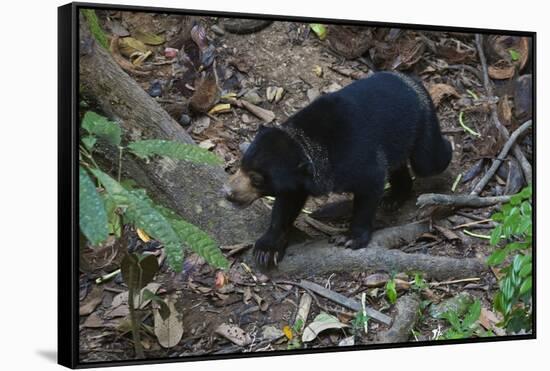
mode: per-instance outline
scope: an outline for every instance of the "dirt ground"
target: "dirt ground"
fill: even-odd
[[[274,282],[259,272],[246,270],[236,253],[232,267],[226,274],[227,282],[221,289],[217,283],[218,273],[195,255],[187,256],[184,272],[176,275],[164,265],[155,282],[160,284],[159,296],[177,295],[176,307],[182,316],[184,334],[176,346],[165,348],[156,341],[152,314],[145,312],[143,323],[142,340],[147,358],[178,357],[290,349],[293,343],[281,330],[293,325],[304,290],[292,284]],[[334,66],[365,74],[372,70],[368,60],[362,58],[349,60],[329,48],[305,23],[275,22],[255,33],[241,34],[214,32],[222,20],[200,17],[199,22],[205,27],[208,44],[215,47],[216,71],[222,95],[235,92],[239,96],[255,96],[255,104],[275,114],[274,124],[282,123],[295,112],[306,106],[317,95],[337,90],[355,80],[334,70]],[[486,167],[502,146],[490,121],[488,106],[484,101],[483,81],[469,69],[455,66],[468,65],[481,73],[475,50],[474,35],[404,31],[398,40],[413,38],[426,44],[419,60],[409,66],[405,62],[397,68],[420,77],[432,95],[438,92],[432,89],[437,84],[451,86],[455,90],[441,96],[437,106],[442,129],[453,146],[453,160],[448,169],[438,177],[415,180],[414,195],[396,212],[378,212],[376,228],[401,225],[423,218],[414,201],[422,193],[449,193],[459,174],[473,173],[475,165],[482,161]],[[252,140],[261,120],[242,108],[233,107],[226,114],[198,115],[188,110],[185,104],[192,95],[197,75],[178,71],[162,51],[177,35],[181,17],[137,13],[97,12],[107,33],[116,21],[132,33],[137,29],[164,33],[167,43],[153,48],[153,75],[135,78],[147,92],[155,81],[160,81],[163,92],[157,100],[179,122],[191,120],[186,128],[195,140],[224,159],[229,173],[236,170],[242,147]],[[113,306],[115,297],[126,290],[120,276],[103,284],[101,299],[91,314],[81,315],[80,344],[81,361],[89,362],[133,359],[133,347],[123,311],[117,312]],[[457,238],[451,238],[435,230],[422,236],[415,243],[400,247],[404,251],[460,258],[489,256],[491,248],[486,240],[470,236],[454,226],[490,217],[493,207],[479,209],[465,209],[444,219],[441,225],[453,231]],[[497,287],[494,273],[488,272],[471,280],[434,286],[428,296],[422,295],[422,314],[409,338],[411,342],[434,339],[434,329],[444,331],[449,323],[428,316],[428,306],[465,292],[481,300],[482,307],[491,312],[492,298]],[[312,304],[307,324],[321,312],[328,312],[350,327],[321,333],[311,342],[300,344],[301,348],[333,347],[355,333],[354,344],[367,344],[388,326],[373,320],[368,321],[368,333],[353,326],[354,311],[317,296]],[[381,273],[365,271],[358,273],[338,273],[307,278],[334,291],[359,300],[364,291],[369,306],[391,316],[395,315],[395,306],[389,303],[383,287],[368,287],[365,283],[371,275]],[[228,323],[238,325],[252,340],[245,346],[237,345],[215,332],[219,325]],[[81,300],[86,303],[95,285],[94,279],[109,270],[96,261],[96,266],[81,275]],[[313,239],[327,238],[326,233],[310,225],[302,213],[295,225]],[[506,174],[501,174],[485,188],[483,195],[503,194],[508,184]],[[332,195],[309,200],[305,209],[314,212],[328,202],[350,198],[345,195]],[[456,53],[454,62],[430,49],[429,45],[451,45],[464,54]],[[483,167],[468,181],[459,181],[453,192],[467,194],[484,172]],[[160,247],[156,242],[143,243],[132,231],[132,250],[137,251],[156,251]],[[267,101],[266,90],[271,87],[282,87],[284,92],[279,102]],[[482,135],[478,137],[467,134],[459,125],[459,113],[464,110],[467,125]],[[478,224],[467,228],[470,232],[488,235],[488,224]],[[409,282],[415,278],[407,272],[389,272]],[[325,222],[333,227],[346,227],[345,219]],[[371,63],[384,69],[388,61],[371,58]],[[413,291],[410,286],[398,288],[399,297]],[[106,248],[101,259],[94,253],[95,259],[104,262],[110,258]],[[528,154],[531,145],[528,138],[521,144]],[[510,88],[504,84],[496,84],[500,92]],[[512,119],[508,126],[511,132],[517,124]],[[470,103],[475,95],[480,103],[475,106]],[[277,334],[266,342],[268,332]],[[296,276],[284,280],[297,282]],[[377,29],[374,36],[384,31]]]

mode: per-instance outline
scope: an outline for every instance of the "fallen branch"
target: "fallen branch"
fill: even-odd
[[[473,195],[478,195],[483,189],[496,172],[501,164],[504,160],[510,150],[515,143],[519,136],[520,136],[528,129],[532,126],[532,121],[528,120],[515,130],[511,136],[508,139],[503,148],[487,172],[484,176],[476,185],[473,189],[470,194]]]
[[[272,111],[264,109],[253,104],[245,100],[232,100],[238,106],[246,109],[257,117],[264,121],[265,123],[269,123],[275,119],[275,115]]]
[[[335,246],[326,240],[312,241],[289,246],[283,261],[273,270],[268,274],[274,279],[291,275],[304,277],[336,272],[363,272],[367,270],[393,272],[423,271],[427,277],[439,280],[477,276],[482,272],[486,270],[486,266],[482,260],[473,258],[459,259],[423,254],[408,254],[401,251],[389,249],[409,244],[415,241],[421,234],[429,231],[428,223],[412,223],[406,225],[379,230],[374,233],[371,242],[367,248],[355,250]],[[252,253],[248,252],[243,258],[251,264],[253,260]]]
[[[356,312],[362,311],[362,306],[360,302],[333,291],[325,288],[319,285],[309,281],[305,280],[301,280],[298,286],[311,291],[332,301]],[[392,321],[392,318],[374,309],[369,307],[365,307],[368,316],[378,321],[387,325],[390,325]]]
[[[328,67],[334,71],[342,75],[356,80],[364,78],[366,78],[368,74],[364,72],[359,70],[355,70],[341,66],[336,65],[332,65]]]
[[[484,88],[488,97],[493,97],[493,91],[488,73],[488,68],[486,58],[483,50],[482,37],[480,34],[476,34],[476,44],[480,60],[482,67]],[[512,150],[515,157],[519,161],[525,176],[527,183],[532,183],[532,169],[530,164],[518,145],[514,145]],[[503,126],[498,117],[497,109],[495,105],[491,105],[491,117],[495,126],[501,135],[507,140],[509,139],[510,135],[507,129]]]
[[[456,195],[436,194],[431,193],[420,195],[417,200],[416,205],[420,207],[432,206],[433,205],[442,206],[440,205],[451,206],[457,208],[471,207],[472,208],[480,208],[495,205],[495,204],[509,202],[511,196],[500,196],[482,197],[474,195]]]
[[[372,343],[396,343],[405,342],[410,339],[411,331],[417,322],[420,305],[420,301],[415,294],[409,294],[401,297],[397,300],[396,307],[396,311],[397,313],[394,319],[391,327],[387,330],[379,332]]]

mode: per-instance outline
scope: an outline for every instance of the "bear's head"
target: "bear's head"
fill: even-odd
[[[284,131],[278,128],[260,126],[258,133],[244,154],[238,171],[232,175],[224,186],[223,191],[226,199],[238,206],[245,207],[257,199],[264,196],[277,196],[281,194],[303,190],[311,177],[310,165],[299,144],[295,141]]]

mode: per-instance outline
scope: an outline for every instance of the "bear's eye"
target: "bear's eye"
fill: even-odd
[[[250,172],[249,175],[252,186],[256,187],[260,187],[263,184],[264,180],[263,176],[260,174],[256,172]]]

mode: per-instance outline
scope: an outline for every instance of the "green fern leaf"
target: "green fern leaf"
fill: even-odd
[[[142,229],[153,238],[161,242],[165,247],[170,267],[176,272],[180,272],[182,269],[183,256],[182,251],[182,244],[180,239],[172,227],[171,223],[157,210],[146,200],[125,189],[121,184],[106,174],[96,169],[91,171],[103,185],[108,193],[114,198],[118,206],[126,205],[125,217],[137,227]]]
[[[127,147],[137,156],[143,159],[147,159],[153,155],[157,155],[167,157],[178,160],[182,160],[205,164],[221,164],[222,162],[218,157],[211,152],[195,145],[171,141],[155,139],[132,142]]]
[[[92,111],[87,111],[82,121],[82,126],[88,133],[104,139],[110,143],[114,145],[119,146],[121,142],[121,129],[119,125],[115,123],[108,120],[104,117]]]
[[[169,221],[181,240],[193,251],[205,259],[207,263],[214,267],[218,268],[227,269],[229,266],[229,262],[222,253],[216,241],[210,237],[207,233],[194,225],[185,221],[174,212],[171,210],[157,205],[157,208]]]
[[[99,195],[93,182],[83,168],[79,166],[79,219],[80,229],[84,235],[94,246],[104,241],[108,235],[108,222],[107,215],[103,201]]]

